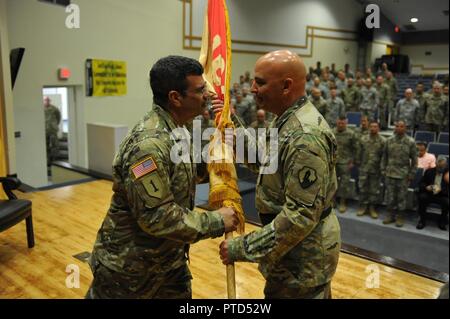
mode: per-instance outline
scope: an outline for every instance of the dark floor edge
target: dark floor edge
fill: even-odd
[[[73,165],[69,163],[60,161],[55,161],[57,162],[52,162],[52,166],[53,165],[73,171],[79,173],[84,174],[97,179],[103,179],[107,180],[112,181],[112,175],[110,175],[99,172],[74,165]]]
[[[343,243],[341,246],[341,251],[345,253],[365,259],[373,261],[378,263],[384,265],[410,273],[423,277],[444,283],[449,282],[449,274],[418,265],[413,264],[405,261],[383,255],[347,244]],[[248,223],[257,226],[262,227],[263,224],[252,221],[245,221]]]
[[[417,265],[398,259],[386,256],[351,245],[343,243],[341,247],[341,251],[346,253],[352,255],[376,262],[390,267],[404,271],[424,277],[430,279],[444,283],[449,282],[449,274],[428,268],[423,266]]]
[[[87,177],[89,178],[86,178],[78,180],[70,181],[62,183],[40,187],[36,190],[39,191],[43,191],[55,189],[63,187],[76,185],[94,181],[98,179],[91,177]]]

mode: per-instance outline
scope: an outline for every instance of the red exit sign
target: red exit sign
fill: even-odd
[[[60,68],[58,71],[58,76],[60,80],[68,80],[70,78],[71,74],[71,72],[69,68]]]

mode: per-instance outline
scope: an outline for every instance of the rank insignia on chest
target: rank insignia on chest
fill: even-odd
[[[299,172],[299,178],[300,184],[303,189],[307,189],[315,183],[317,179],[317,175],[316,171],[312,168],[305,166]]]
[[[152,157],[148,156],[143,160],[135,164],[131,167],[131,169],[136,180],[156,170],[157,168],[156,164]]]

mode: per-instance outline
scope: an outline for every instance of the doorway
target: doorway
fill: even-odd
[[[77,95],[80,95],[81,89],[76,86],[61,86],[57,87],[43,87],[42,91],[44,104],[46,136],[47,170],[48,182],[49,186],[69,183],[85,179],[89,177],[66,168],[72,165],[80,165],[80,160],[83,156],[79,142],[83,141],[83,134],[80,123],[82,120],[82,106],[77,103]]]

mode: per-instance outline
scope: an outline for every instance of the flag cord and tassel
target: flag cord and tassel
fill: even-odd
[[[225,131],[230,131],[234,133],[234,124],[231,119],[230,108],[231,53],[231,37],[228,13],[224,0],[209,0],[205,18],[205,28],[203,34],[202,47],[199,59],[205,69],[204,77],[209,87],[213,87],[218,96],[223,99],[224,105],[222,112],[216,116],[215,121],[217,129],[211,140],[209,150],[210,160],[208,164],[208,169],[210,180],[209,205],[212,209],[218,209],[222,207],[228,207],[234,210],[239,220],[238,233],[244,233],[245,219],[237,179],[233,149],[235,145],[226,145],[225,140]],[[229,299],[236,299],[236,288],[234,263],[226,266],[227,276],[227,290]],[[233,232],[225,234],[225,240],[233,239]]]

